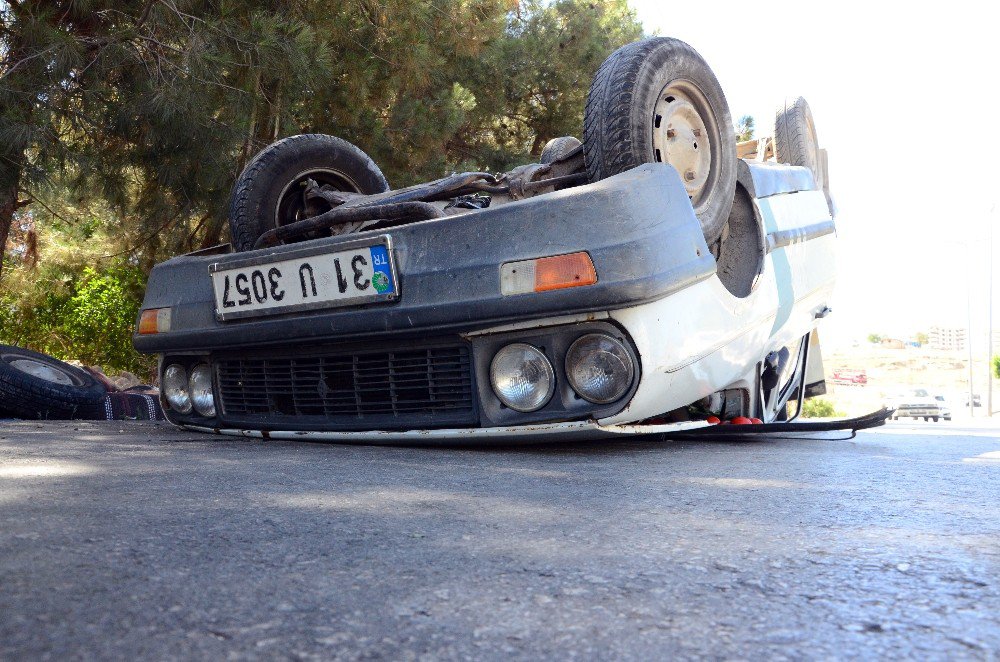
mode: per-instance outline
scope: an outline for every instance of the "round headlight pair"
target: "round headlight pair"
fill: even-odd
[[[169,365],[164,372],[162,384],[164,396],[171,408],[181,414],[190,414],[193,410],[205,417],[213,417],[216,413],[212,383],[212,373],[209,365],[202,363],[193,368],[189,379],[185,368],[178,364]]]
[[[623,344],[613,337],[603,334],[588,334],[577,339],[570,347],[566,355],[565,368],[570,386],[583,398],[595,404],[608,404],[621,398],[631,386],[634,375],[633,359]],[[552,397],[555,387],[555,375],[551,364],[543,352],[534,346],[524,343],[515,343],[502,348],[495,356],[491,365],[490,376],[493,389],[499,399],[508,407],[520,412],[531,412],[542,408]]]

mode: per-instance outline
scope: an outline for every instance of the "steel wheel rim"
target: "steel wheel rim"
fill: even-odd
[[[669,83],[662,89],[653,108],[652,119],[652,145],[654,160],[668,163],[677,169],[691,201],[696,210],[708,199],[719,178],[718,166],[720,159],[719,148],[721,137],[707,98],[692,81],[676,80]]]
[[[25,357],[16,356],[10,357],[4,356],[8,364],[15,369],[23,373],[50,383],[66,386],[79,386],[82,382],[74,375],[50,364]]]

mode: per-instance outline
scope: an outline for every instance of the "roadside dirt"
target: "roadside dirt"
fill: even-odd
[[[838,410],[849,416],[861,415],[880,407],[887,397],[910,388],[923,388],[933,395],[944,395],[956,414],[963,409],[968,391],[968,353],[917,348],[888,349],[863,345],[824,353],[824,363],[828,392],[825,398],[833,403]],[[973,360],[974,393],[981,395],[982,407],[976,408],[976,415],[985,414],[987,395],[987,362]],[[832,383],[831,378],[835,371],[853,371],[864,370],[868,381],[866,385]]]

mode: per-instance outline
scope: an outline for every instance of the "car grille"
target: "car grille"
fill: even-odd
[[[264,358],[226,357],[215,360],[223,417],[227,419],[264,421],[273,426],[302,427],[321,427],[325,429],[400,429],[476,422],[476,414],[470,349],[466,344],[439,347],[343,352]]]

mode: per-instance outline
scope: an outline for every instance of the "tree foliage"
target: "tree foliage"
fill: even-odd
[[[803,418],[833,418],[846,416],[843,412],[838,411],[833,403],[828,400],[820,398],[812,398],[804,401],[803,405],[802,414]]]
[[[755,128],[754,123],[754,118],[750,115],[743,115],[738,119],[736,126],[736,138],[738,142],[743,142],[753,140]]]
[[[627,0],[349,0],[340,4],[310,0],[0,0],[0,284],[0,342],[17,341],[64,356],[99,357],[88,315],[102,315],[109,332],[128,336],[108,298],[121,295],[138,305],[144,275],[158,260],[226,239],[226,210],[230,186],[248,159],[276,138],[303,132],[328,132],[350,140],[369,152],[396,187],[463,169],[501,170],[530,159],[550,137],[581,134],[583,106],[592,75],[610,51],[643,35]],[[123,368],[132,359],[112,359]]]

